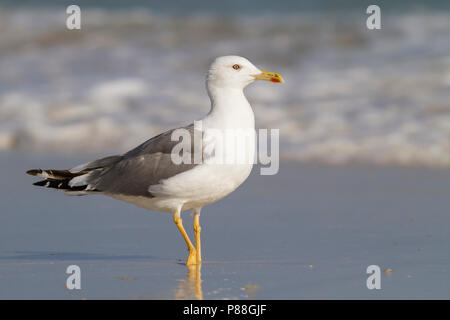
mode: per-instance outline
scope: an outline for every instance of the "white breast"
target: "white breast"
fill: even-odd
[[[159,184],[149,186],[150,193],[155,196],[154,198],[136,197],[121,197],[121,200],[126,201],[151,210],[174,212],[180,205],[185,210],[201,207],[221,199],[232,192],[247,179],[252,169],[255,149],[255,135],[253,110],[245,97],[242,90],[218,90],[211,98],[212,105],[210,113],[201,120],[201,127],[204,132],[203,143],[203,151],[204,161],[192,169],[163,180]],[[222,137],[233,136],[239,145],[220,142],[217,135]],[[220,155],[221,159],[217,159]]]
[[[200,207],[219,200],[232,192],[247,179],[253,166],[255,147],[255,140],[254,117],[253,111],[242,91],[238,92],[230,92],[221,99],[212,102],[212,111],[200,122],[204,132],[203,145],[203,152],[204,162],[193,169],[162,181],[159,185],[151,186],[149,191],[160,199],[158,204],[171,205],[176,202],[183,203],[183,210]],[[235,143],[230,143],[233,139]]]

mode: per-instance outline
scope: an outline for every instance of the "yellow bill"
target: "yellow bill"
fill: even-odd
[[[280,74],[273,72],[262,70],[261,69],[261,73],[253,76],[257,80],[262,80],[269,81],[277,83],[281,83],[285,81],[284,80],[282,76]]]

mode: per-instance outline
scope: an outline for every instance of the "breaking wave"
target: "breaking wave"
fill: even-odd
[[[450,12],[418,12],[383,16],[382,30],[372,31],[365,29],[365,15],[347,14],[324,15],[320,12],[232,17],[215,13],[203,14],[157,14],[148,9],[140,9],[108,11],[92,8],[83,10],[82,31],[66,31],[64,10],[0,8],[0,150],[12,150],[101,153],[126,151],[149,137],[174,126],[184,125],[202,117],[210,108],[204,85],[207,67],[214,57],[227,54],[243,55],[261,67],[281,73],[287,82],[282,85],[259,83],[248,88],[247,95],[254,108],[258,128],[280,128],[281,158],[295,161],[312,161],[340,164],[355,163],[437,166],[450,166]]]

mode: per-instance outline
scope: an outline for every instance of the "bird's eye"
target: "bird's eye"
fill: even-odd
[[[237,64],[234,64],[232,67],[233,69],[238,70],[242,67],[241,66]]]

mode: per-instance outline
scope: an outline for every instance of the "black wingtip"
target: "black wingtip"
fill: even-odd
[[[32,169],[25,172],[28,174],[34,176],[36,176],[42,173],[42,170],[40,169]]]
[[[71,191],[74,192],[86,191],[87,185],[79,186],[70,186],[69,183],[70,180],[63,180],[65,181],[48,179],[47,180],[43,180],[33,183],[33,185],[38,186],[56,189],[69,192]],[[98,192],[98,190],[92,189],[94,190],[89,190],[89,192]]]
[[[48,186],[46,185],[50,182],[47,180],[43,180],[33,183],[33,185],[38,186]]]

